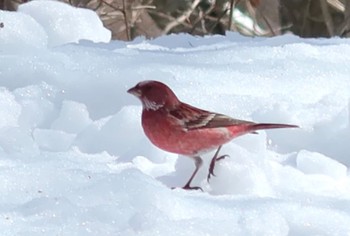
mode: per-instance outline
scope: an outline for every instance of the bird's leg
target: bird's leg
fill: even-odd
[[[219,157],[218,156],[219,152],[221,149],[222,145],[220,145],[214,155],[211,161],[209,168],[207,179],[207,180],[209,184],[209,180],[211,176],[216,176],[213,171],[214,171],[214,169],[216,161],[218,161],[225,158],[226,157],[228,157],[228,155],[223,155]]]
[[[183,189],[190,190],[198,190],[198,189],[202,191],[203,191],[201,187],[197,186],[195,187],[191,187],[190,185],[193,179],[197,173],[200,167],[202,166],[203,162],[200,156],[195,156],[193,157],[195,161],[195,169],[193,173],[188,181],[183,188]]]

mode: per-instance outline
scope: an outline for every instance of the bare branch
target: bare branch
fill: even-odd
[[[328,5],[326,0],[321,0],[321,6],[322,12],[324,19],[324,21],[326,25],[328,32],[331,37],[334,36],[334,27],[332,18],[329,12]]]
[[[230,10],[229,19],[228,26],[228,30],[231,30],[233,17],[233,13],[235,6],[240,0],[237,0],[237,3],[236,0],[231,0],[230,3]]]
[[[258,22],[257,19],[256,14],[256,10],[254,6],[252,5],[250,1],[246,1],[246,7],[248,12],[250,16],[253,21],[253,34],[255,35],[259,35],[257,34],[255,33],[258,32],[257,27]]]
[[[149,9],[156,9],[156,6],[150,5],[139,5],[141,6],[136,6],[131,8],[132,10],[136,10]]]
[[[209,30],[209,32],[212,32],[216,26],[220,23],[222,18],[227,14],[228,9],[224,9],[226,10],[222,12],[222,14],[215,19],[215,22]],[[209,18],[211,17],[207,17],[205,18]]]
[[[192,13],[198,5],[199,4],[201,0],[194,0],[192,4],[188,10],[186,11],[180,16],[173,21],[168,24],[164,29],[162,33],[164,34],[168,34],[172,29],[178,25],[179,25],[187,19]]]
[[[203,31],[203,33],[207,33],[207,31],[205,27],[205,18],[204,20],[205,16],[206,16],[212,12],[212,11],[215,7],[216,1],[214,1],[216,0],[212,1],[210,7],[204,12],[200,11],[199,16],[194,22],[192,28],[190,32],[192,34],[195,30],[198,23],[201,22],[201,26]]]
[[[343,36],[344,36],[349,33],[350,27],[349,29],[350,25],[350,1],[347,1],[345,5],[344,18],[345,18],[342,24],[339,28],[340,29],[338,35]]]
[[[272,35],[272,36],[276,36],[277,35],[274,30],[273,28],[266,17],[265,16],[264,14],[259,14],[261,15],[263,20],[264,20]]]
[[[101,2],[113,9],[117,11],[123,12],[123,9],[121,8],[116,7],[109,3],[104,0],[100,0]]]
[[[156,15],[163,18],[167,19],[171,21],[175,21],[177,19],[173,17],[161,12],[153,11],[152,10],[152,14]],[[181,22],[178,23],[186,27],[191,28],[192,26],[192,25],[187,23],[185,21]]]
[[[126,0],[124,0],[122,1],[123,5],[123,12],[122,10],[124,17],[124,21],[126,29],[125,28],[126,36],[128,41],[131,40],[130,33],[130,29],[129,25],[127,12],[126,5]]]

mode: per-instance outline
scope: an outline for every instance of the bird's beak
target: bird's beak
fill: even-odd
[[[135,87],[133,87],[128,90],[126,91],[129,93],[137,97],[140,97],[141,95],[141,91]]]

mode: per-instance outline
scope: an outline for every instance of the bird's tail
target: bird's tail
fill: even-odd
[[[268,129],[285,128],[298,128],[300,127],[296,125],[282,124],[275,124],[265,123],[262,123],[258,124],[254,124],[250,125],[248,129],[253,133],[257,130]]]

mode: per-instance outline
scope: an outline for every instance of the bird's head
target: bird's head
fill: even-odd
[[[144,81],[140,82],[135,86],[129,89],[127,92],[139,98],[141,101],[144,109],[149,110],[157,110],[165,106],[169,107],[173,107],[179,104],[180,102],[172,90],[166,85],[160,82],[148,80],[149,81]]]

